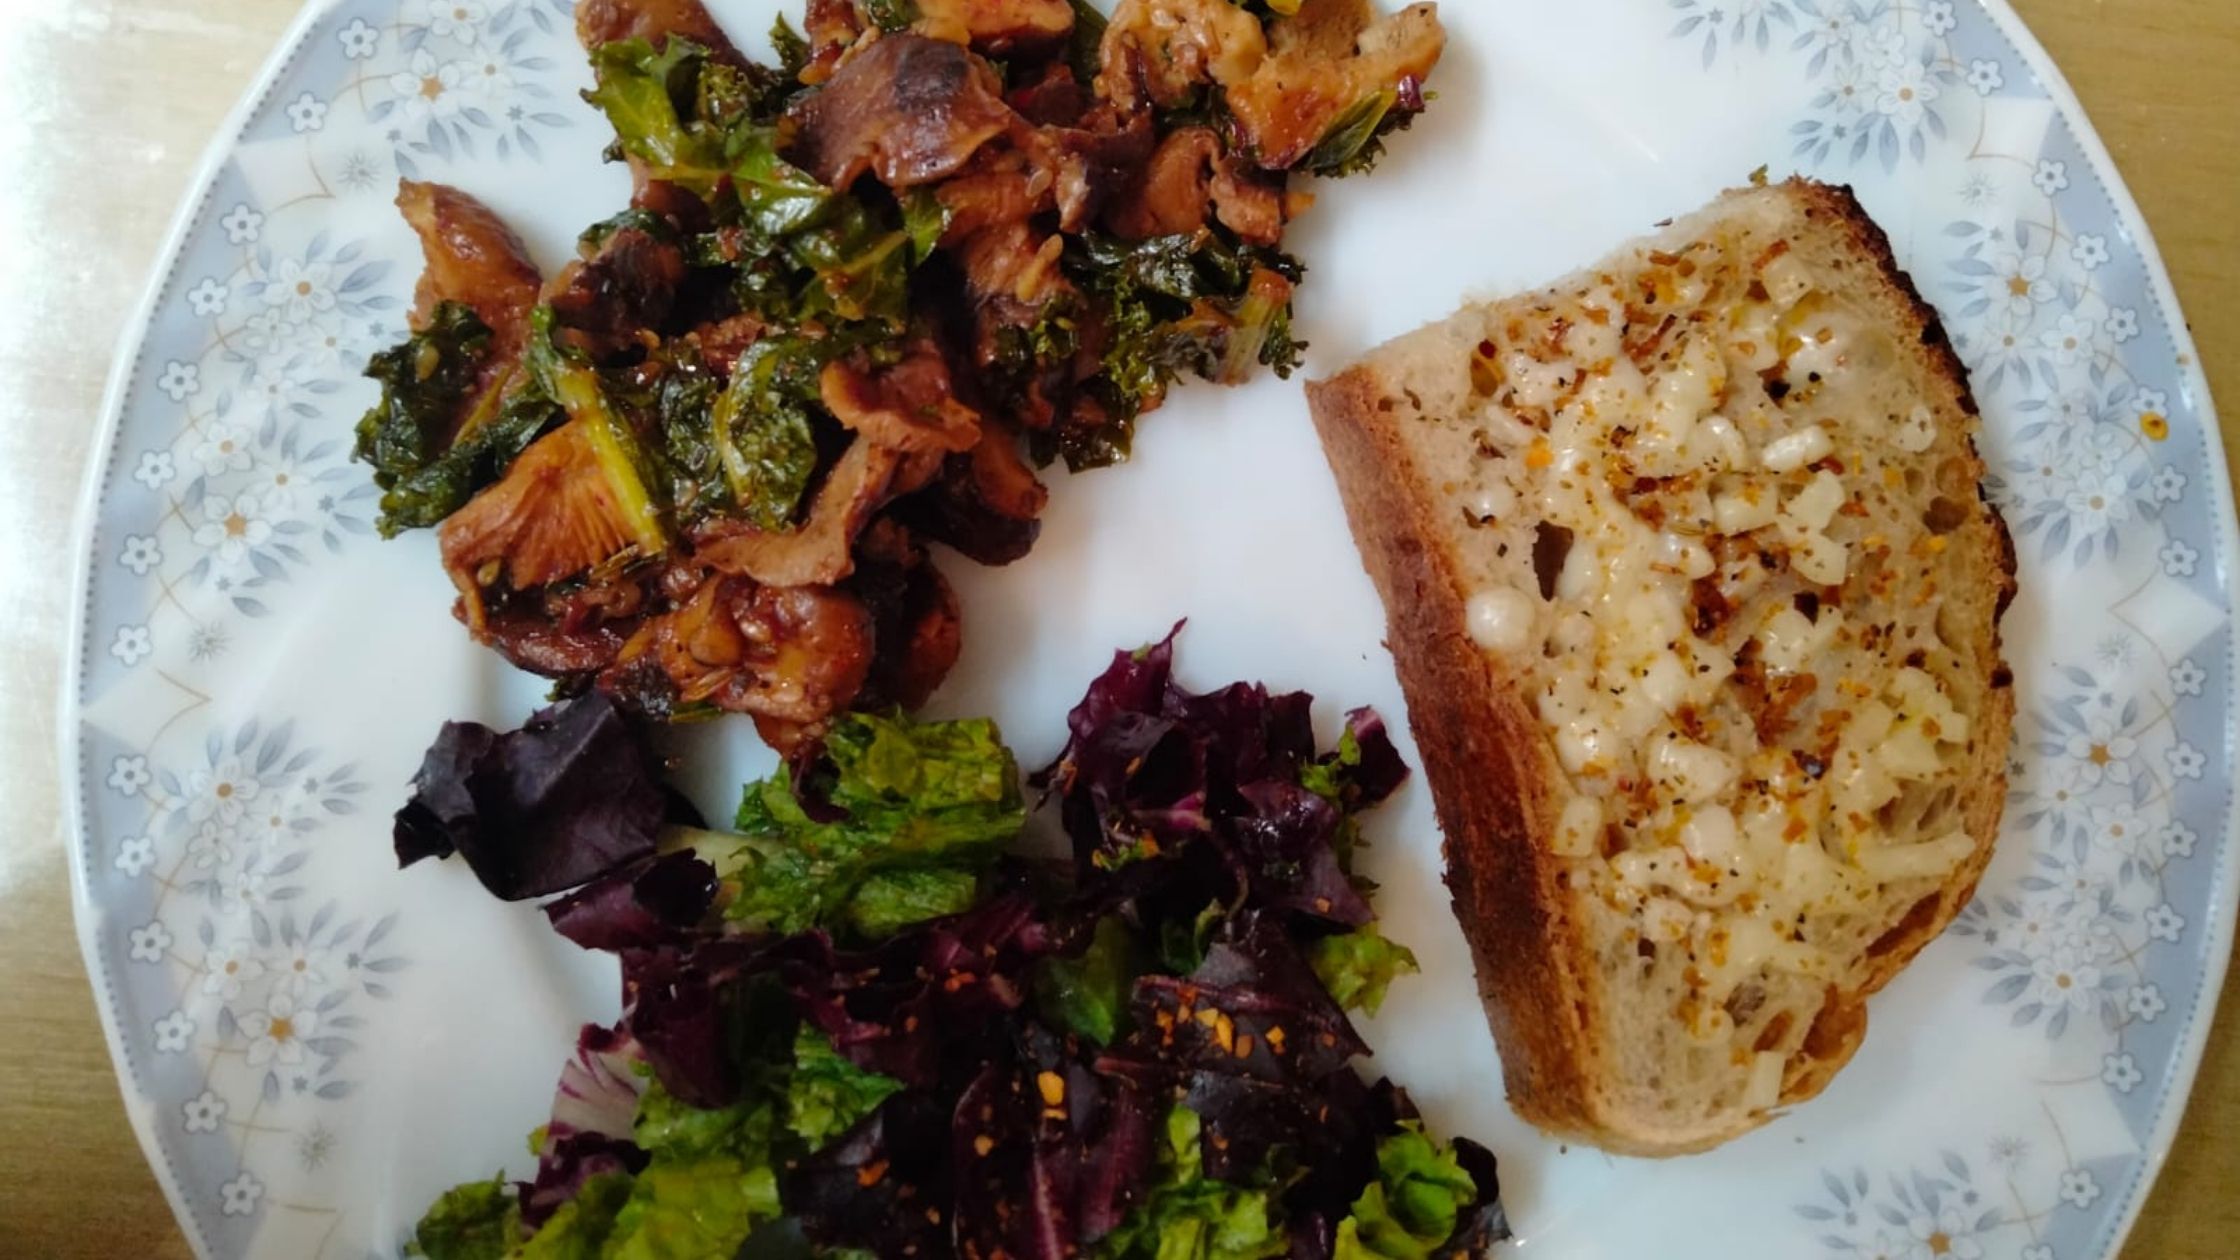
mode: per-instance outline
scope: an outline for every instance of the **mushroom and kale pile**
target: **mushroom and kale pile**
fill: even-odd
[[[777,68],[745,59],[695,0],[584,0],[577,25],[634,191],[629,208],[583,233],[577,258],[547,279],[490,209],[454,188],[407,181],[397,201],[427,253],[408,340],[369,365],[385,394],[360,425],[357,455],[375,468],[385,533],[436,526],[465,626],[516,664],[656,716],[741,711],[780,749],[810,748],[841,710],[918,706],[942,680],[960,649],[957,601],[926,554],[929,541],[996,565],[1027,552],[1047,493],[1034,468],[1060,458],[1077,470],[1124,458],[1134,423],[1184,374],[1235,383],[1263,364],[1285,374],[1299,361],[1289,305],[1302,268],[1280,249],[1285,222],[1307,204],[1290,175],[1358,173],[1419,110],[1444,37],[1429,3],[1373,21],[1361,0],[1122,0],[1109,19],[1070,0],[809,0],[803,34],[780,21]]]

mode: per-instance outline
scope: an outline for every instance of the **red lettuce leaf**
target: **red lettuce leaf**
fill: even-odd
[[[489,891],[502,899],[517,900],[564,891],[654,851],[655,837],[670,807],[656,760],[642,735],[605,695],[595,692],[537,712],[520,730],[500,735],[477,723],[445,723],[415,776],[413,796],[394,818],[394,844],[400,866],[459,853]]]

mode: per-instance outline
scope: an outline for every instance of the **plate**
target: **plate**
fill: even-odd
[[[2076,1260],[2112,1256],[2169,1144],[2200,1053],[2234,927],[2232,505],[2205,386],[2147,229],[2066,86],[2000,0],[1576,0],[1558,7],[1455,3],[1434,106],[1372,179],[1328,187],[1291,242],[1312,269],[1299,310],[1316,373],[1457,304],[1554,277],[1764,166],[1852,182],[1954,334],[1987,416],[1985,450],[2022,559],[2021,595],[2005,623],[2021,701],[2005,835],[1976,902],[1874,1004],[1866,1046],[1825,1096],[1711,1155],[1651,1165],[1546,1141],[1508,1114],[1461,937],[1445,910],[1429,796],[1419,783],[1372,818],[1383,914],[1426,964],[1368,1027],[1379,1067],[1409,1087],[1438,1126],[1490,1142],[1526,1244],[1563,1257],[1938,1256]],[[388,1257],[439,1189],[502,1167],[518,1176],[576,1024],[616,1014],[613,972],[552,935],[532,907],[495,905],[456,863],[394,870],[385,825],[432,731],[446,717],[517,723],[542,690],[466,641],[428,536],[378,541],[368,479],[346,456],[351,423],[374,395],[358,366],[399,334],[419,256],[388,200],[399,174],[459,183],[508,215],[548,266],[627,193],[599,120],[575,96],[589,82],[564,0],[345,0],[311,5],[211,153],[115,372],[79,557],[82,600],[62,734],[75,785],[73,869],[80,933],[130,1115],[184,1230],[202,1257]],[[1042,543],[1023,564],[983,571],[950,557],[970,629],[938,713],[995,715],[1029,764],[1056,752],[1064,712],[1112,648],[1146,641],[1186,614],[1182,673],[1199,687],[1247,676],[1317,692],[1324,726],[1356,703],[1402,713],[1375,596],[1358,564],[1295,380],[1189,388],[1147,424],[1132,465],[1056,482]],[[769,760],[737,720],[688,733],[692,791],[715,813]],[[764,30],[772,2],[718,6],[733,31]]]

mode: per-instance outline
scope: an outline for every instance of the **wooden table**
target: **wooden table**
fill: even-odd
[[[61,654],[73,593],[67,584],[69,535],[113,342],[138,297],[168,221],[205,145],[297,8],[292,0],[80,0],[0,8],[0,417],[0,785],[0,1093],[0,1255],[13,1260],[166,1260],[189,1255],[127,1126],[79,958],[70,915],[54,732]],[[2233,219],[2240,197],[2240,2],[2230,0],[2016,0],[2081,95],[2155,229],[2224,409],[2227,452],[2240,449],[2240,252]],[[2186,1125],[2125,1260],[2226,1260],[2240,1250],[2240,1146],[2209,1137],[2240,1130],[2240,1061],[2232,1033],[2240,1014],[2240,971],[2235,972]]]

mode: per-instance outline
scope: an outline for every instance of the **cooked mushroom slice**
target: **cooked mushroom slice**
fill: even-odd
[[[961,617],[955,593],[908,530],[892,520],[882,519],[868,528],[859,543],[859,570],[846,587],[870,608],[877,628],[876,652],[857,706],[870,708],[896,706],[914,710],[927,701],[954,665],[961,651]]]
[[[909,457],[858,437],[827,474],[802,525],[788,532],[767,532],[738,521],[710,522],[696,538],[697,559],[722,573],[747,576],[774,586],[827,585],[840,581],[853,571],[852,543],[874,511],[885,501]]]
[[[1303,164],[1338,169],[1367,141],[1394,107],[1420,109],[1420,86],[1443,52],[1445,38],[1433,3],[1419,3],[1374,21],[1366,0],[1302,0],[1297,13],[1262,28],[1257,18],[1226,0],[1124,0],[1113,15],[1100,48],[1099,92],[1124,108],[1170,107],[1189,101],[1201,85],[1217,85],[1236,128],[1237,148],[1267,170],[1284,170]]]
[[[902,452],[955,452],[970,449],[980,440],[979,413],[955,400],[948,370],[938,352],[925,344],[913,348],[900,362],[869,372],[846,360],[835,360],[824,367],[819,380],[821,400],[841,424],[880,446]]]
[[[566,340],[602,362],[625,350],[642,349],[642,336],[664,323],[674,306],[678,288],[687,273],[680,246],[636,225],[623,225],[610,232],[583,258],[570,262],[547,287],[546,299]]]
[[[1285,221],[1282,189],[1223,153],[1220,139],[1210,128],[1179,128],[1160,142],[1140,180],[1107,207],[1104,220],[1115,233],[1130,239],[1194,233],[1205,226],[1210,211],[1224,225],[1249,242],[1271,246],[1280,243]]]
[[[943,179],[959,170],[981,146],[1019,121],[1002,99],[1001,84],[988,64],[956,44],[904,33],[881,38],[844,62],[827,83],[789,108],[788,117],[797,130],[789,158],[829,187],[844,188],[868,170],[891,188],[902,189]]]
[[[1369,139],[1393,108],[1421,109],[1421,85],[1443,53],[1445,37],[1433,3],[1420,3],[1372,21],[1366,0],[1306,0],[1297,16],[1272,25],[1270,55],[1245,82],[1225,85],[1225,100],[1237,127],[1238,145],[1266,169],[1287,169],[1301,165],[1340,167]]]
[[[529,445],[498,482],[486,488],[441,524],[439,536],[444,566],[462,595],[461,615],[477,637],[488,637],[482,592],[502,581],[513,591],[526,592],[618,560],[626,552],[647,556],[659,554],[666,544],[659,515],[638,472],[628,436],[606,416],[581,415]]]
[[[1075,16],[1069,0],[917,0],[918,19],[912,28],[927,36],[969,46],[988,55],[1004,56],[1023,50],[1045,49],[1065,39],[1073,31]]]
[[[735,48],[700,0],[580,0],[575,14],[578,39],[586,50],[594,50],[608,43],[631,38],[645,38],[658,50],[672,36],[678,36],[709,48],[727,60],[739,60]]]
[[[516,666],[549,677],[576,677],[598,672],[614,661],[645,612],[646,591],[643,579],[637,573],[615,574],[545,590],[536,596],[507,594],[487,608],[486,641]]]
[[[948,457],[938,478],[922,492],[896,505],[896,512],[924,537],[947,544],[979,564],[1004,565],[1026,556],[1040,533],[1039,517],[1049,494],[1020,452],[1017,435],[990,421],[981,441],[968,453]]]
[[[540,276],[521,239],[483,202],[449,185],[402,180],[395,203],[424,248],[425,268],[416,287],[410,322],[415,331],[424,329],[439,303],[457,302],[469,307],[492,332],[491,362],[512,366],[526,339],[529,314],[537,302]]]
[[[708,581],[684,605],[645,628],[625,650],[618,669],[650,651],[675,685],[677,704],[710,703],[728,711],[760,714],[793,722],[813,722],[848,705],[862,688],[873,659],[874,621],[868,608],[851,594],[825,587],[769,587],[744,578],[719,576]]]
[[[1267,54],[1267,40],[1259,18],[1229,0],[1122,0],[1112,13],[1100,46],[1099,95],[1129,108],[1178,106],[1189,101],[1201,84],[1238,84],[1251,75]]]

